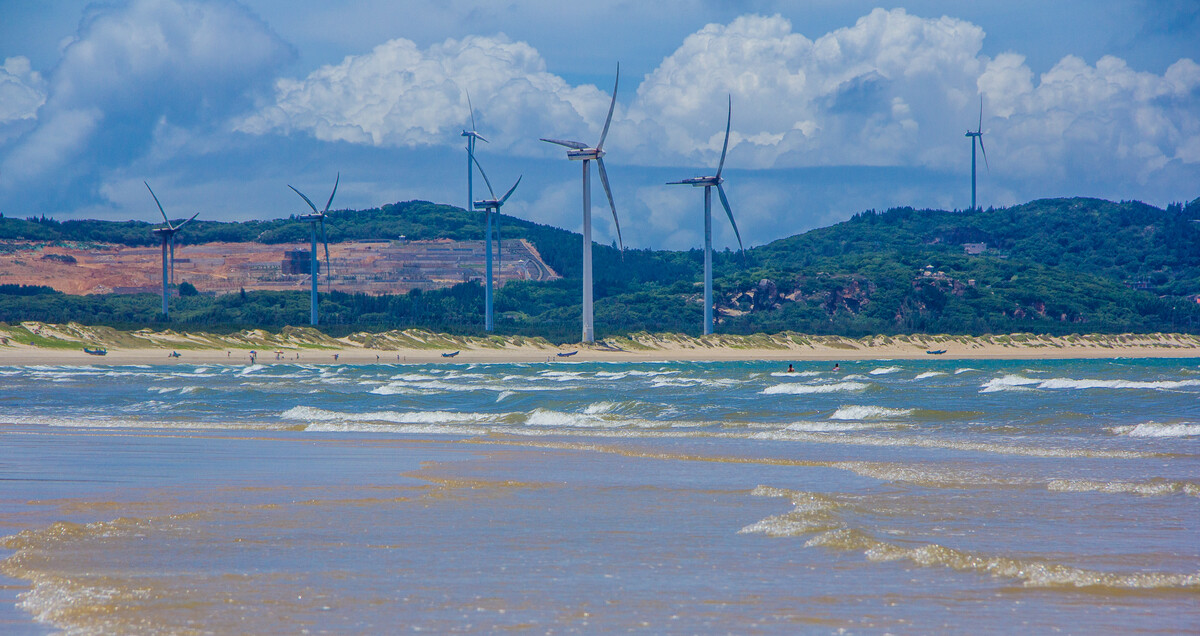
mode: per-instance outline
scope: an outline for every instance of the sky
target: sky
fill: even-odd
[[[493,0],[137,0],[113,2],[6,2],[0,31],[0,212],[8,217],[161,219],[143,181],[149,182],[171,218],[234,220],[278,218],[307,211],[289,183],[322,203],[341,174],[333,209],[364,209],[414,199],[465,206],[467,161],[462,132],[472,121],[486,140],[475,151],[498,194],[523,177],[504,213],[577,231],[582,227],[580,168],[541,136],[598,142],[620,64],[615,114],[603,149],[626,247],[686,250],[703,244],[702,192],[664,182],[713,174],[720,156],[729,102],[733,114],[724,185],[747,248],[846,219],[859,211],[903,206],[963,209],[970,206],[971,140],[964,133],[981,125],[987,160],[978,159],[978,204],[1004,207],[1046,197],[1089,196],[1164,205],[1200,197],[1200,4],[1194,0],[1054,0],[863,2],[856,0],[693,0],[577,2]],[[593,238],[607,244],[617,237],[599,181],[593,177]],[[714,244],[735,249],[738,241],[723,214],[715,212]],[[476,200],[487,191],[476,176]]]

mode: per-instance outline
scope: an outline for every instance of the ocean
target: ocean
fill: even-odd
[[[0,367],[0,633],[19,634],[392,633],[580,633],[1173,633],[1200,631],[1200,359],[927,360],[794,363],[737,362],[504,364]]]

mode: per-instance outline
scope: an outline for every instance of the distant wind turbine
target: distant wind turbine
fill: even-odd
[[[467,138],[467,147],[468,159],[467,163],[468,189],[468,203],[467,210],[471,210],[474,204],[473,193],[473,167],[475,143],[477,139],[486,142],[488,141],[475,130],[474,110],[469,95],[469,91],[466,94],[470,111],[471,125],[471,129],[462,131],[461,135]]]
[[[745,251],[728,200],[722,186],[723,180],[721,176],[727,152],[731,122],[731,97],[730,95],[725,138],[716,176],[697,177],[667,183],[689,185],[696,187],[704,187],[704,216],[705,238],[704,261],[704,335],[711,335],[713,328],[712,267],[712,223],[711,218],[712,188],[716,187],[721,201],[737,237],[744,259]]]
[[[168,285],[173,283],[174,256],[175,234],[198,216],[198,212],[178,226],[172,225],[159,201],[148,183],[144,181],[163,217],[167,227],[153,229],[152,233],[156,234],[162,239],[162,313],[165,320],[168,316]]]
[[[593,149],[583,142],[544,138],[540,140],[569,148],[567,158],[573,161],[582,161],[583,209],[583,263],[582,342],[594,342],[591,219],[591,197],[589,161],[596,160],[600,178],[613,214],[621,250],[623,245],[617,214],[605,168],[602,158],[605,154],[602,149],[612,118],[619,81],[619,64],[618,62],[611,103],[599,142]]]
[[[487,232],[486,241],[486,277],[485,300],[485,330],[489,332],[493,330],[493,279],[492,236],[492,213],[496,214],[496,227],[498,252],[502,250],[499,238],[499,217],[500,209],[512,194],[521,180],[521,175],[514,184],[502,198],[497,198],[488,178],[478,161],[472,157],[487,185],[491,198],[473,202],[474,209],[485,211]]]
[[[980,104],[980,108],[979,123],[976,131],[967,131],[964,136],[972,138],[971,179],[972,192],[971,197],[971,210],[977,209],[976,204],[976,160],[975,143],[978,139],[978,145],[983,157],[986,167],[990,173],[990,168],[987,164],[986,153],[982,139],[982,123],[983,99],[981,95]]]
[[[318,271],[317,244],[317,226],[320,225],[321,239],[324,245],[326,262],[326,275],[327,285],[329,284],[330,270],[328,244],[324,228],[324,221],[328,213],[340,180],[340,171],[335,180],[335,185],[323,211],[319,211],[308,197],[289,184],[288,187],[301,197],[309,206],[313,210],[313,214],[298,216],[299,220],[309,221],[311,226],[311,256],[310,260],[311,274],[311,303],[310,322],[312,326],[318,326]]]

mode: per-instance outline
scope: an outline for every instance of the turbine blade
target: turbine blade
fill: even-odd
[[[288,187],[291,189],[304,199],[304,200],[310,207],[314,213],[319,213],[317,209],[310,199],[305,195],[293,187],[289,183]]]
[[[497,275],[502,267],[502,243],[500,229],[500,219],[501,215],[499,206],[495,207],[496,217],[496,221],[495,225],[496,229],[497,249]]]
[[[470,111],[471,127],[471,132],[474,133],[476,126],[474,118],[474,111],[473,106],[470,99],[469,90],[465,90],[466,94]]]
[[[169,279],[171,284],[174,285],[174,263],[175,259],[174,255],[175,241],[175,237],[174,233],[171,233],[169,243]]]
[[[324,212],[328,212],[333,199],[340,181],[340,171],[339,171],[335,180],[335,185],[327,202]]]
[[[979,123],[976,132],[981,132],[982,128],[982,123],[983,101],[983,97],[981,94],[980,103],[980,108]]]
[[[597,158],[598,171],[614,218],[614,222],[617,231],[619,244],[623,254],[623,241],[616,210],[608,178],[602,158]]]
[[[197,217],[199,213],[197,212],[191,217],[173,229],[178,230],[185,226],[192,221]]]
[[[719,180],[725,160],[727,151],[731,127],[731,96],[730,94],[727,118],[727,127],[721,156],[716,175],[717,179]]]
[[[743,243],[735,221],[726,195],[721,184],[717,183],[717,188],[719,197],[734,230],[739,243],[739,247],[742,251],[744,262],[746,261],[746,255]]]
[[[477,159],[472,155],[472,159],[483,177],[493,200],[497,199],[496,198],[495,194],[490,182],[482,168]],[[474,202],[471,204],[474,205]]]
[[[499,202],[499,205],[503,205],[508,199],[515,190],[523,177],[522,174],[510,189]]]
[[[161,205],[161,204],[146,181],[144,183],[152,195],[168,227],[169,228],[173,229]]]
[[[982,139],[981,133],[978,137],[980,147],[985,164],[986,169],[990,175],[990,167],[987,162],[986,151]]]
[[[479,140],[484,141],[482,142],[488,143],[488,140],[481,135],[472,131],[472,135]]]
[[[605,140],[608,133],[612,117],[614,111],[618,85],[619,85],[619,63],[618,61],[616,71],[616,80],[614,84],[610,106],[602,133],[599,141],[596,146],[597,150],[602,149]]]
[[[326,265],[326,270],[325,274],[327,285],[327,293],[331,291],[330,272],[330,263],[329,250],[324,225],[324,217],[320,219],[321,236],[324,246]]]
[[[539,140],[546,142],[574,149],[582,149],[587,148],[587,144],[582,142],[566,140],[552,139],[546,138],[542,138]]]

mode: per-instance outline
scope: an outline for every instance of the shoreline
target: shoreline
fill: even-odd
[[[638,333],[625,337],[607,338],[596,344],[555,345],[543,339],[514,336],[466,337],[416,330],[353,334],[337,339],[314,329],[288,327],[274,334],[259,329],[223,335],[198,332],[150,331],[121,332],[111,328],[26,322],[18,326],[0,326],[0,366],[77,365],[250,364],[253,350],[257,364],[378,364],[732,361],[768,360],[785,362],[908,359],[1087,359],[1116,358],[1200,358],[1200,334],[1102,334],[1059,336],[1017,334],[978,336],[920,335],[853,338],[786,333],[770,335],[689,337],[684,335]],[[105,347],[108,355],[96,356],[85,353],[83,347]],[[556,355],[576,351],[569,358]],[[451,358],[442,353],[460,352]],[[946,351],[934,356],[928,351]]]

